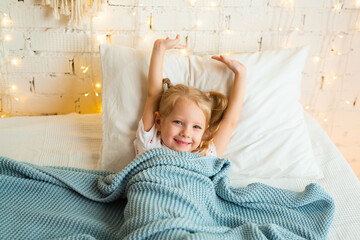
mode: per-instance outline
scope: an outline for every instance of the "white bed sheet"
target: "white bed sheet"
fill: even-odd
[[[100,158],[100,148],[102,140],[101,114],[90,114],[82,115],[73,113],[66,115],[41,116],[4,118],[0,120],[0,155],[8,157],[20,161],[24,161],[44,166],[46,165],[84,168],[89,169],[96,169]]]
[[[21,161],[25,161],[40,165],[50,165],[76,167],[90,169],[96,169],[99,162],[102,137],[102,125],[101,114],[93,114],[81,115],[74,113],[67,115],[31,117],[15,117],[0,120],[0,155],[5,156]],[[329,240],[360,239],[360,182],[342,155],[321,127],[309,114],[305,112],[305,118],[310,134],[316,160],[323,170],[325,178],[319,180],[287,179],[266,180],[262,179],[231,179],[232,186],[245,186],[252,182],[262,182],[277,187],[298,191],[302,191],[307,184],[315,182],[321,185],[335,200],[336,208],[335,218],[328,236]]]

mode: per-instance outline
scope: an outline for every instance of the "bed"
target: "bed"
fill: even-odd
[[[72,167],[90,169],[97,169],[102,141],[102,123],[101,114],[95,114],[81,115],[73,113],[66,115],[54,116],[20,117],[7,118],[0,121],[0,149],[1,155],[9,157],[19,161],[27,161],[34,164]],[[360,233],[360,210],[358,203],[360,196],[360,184],[356,176],[345,159],[318,123],[308,113],[304,112],[306,124],[309,130],[314,154],[324,173],[324,178],[316,181],[331,195],[335,202],[336,208],[334,221],[329,232],[328,239],[356,239]],[[238,180],[231,180],[232,186],[244,186],[254,181],[261,181],[270,185],[301,192],[310,181],[302,179],[290,179],[264,180],[258,179]]]
[[[198,159],[192,154],[156,149],[147,152],[136,159],[133,145],[136,129],[144,107],[146,92],[146,76],[149,65],[150,53],[120,46],[101,45],[100,49],[102,69],[102,114],[73,114],[55,116],[15,117],[0,119],[0,154],[4,184],[0,186],[5,214],[24,221],[18,228],[8,219],[1,220],[15,231],[21,231],[24,224],[33,224],[25,217],[30,214],[39,225],[36,230],[48,234],[48,219],[61,219],[61,229],[54,227],[56,235],[47,235],[51,238],[61,238],[64,230],[69,239],[90,238],[94,235],[77,235],[77,227],[86,228],[89,232],[108,234],[108,239],[140,239],[146,233],[149,238],[176,236],[199,237],[196,239],[218,239],[220,235],[227,239],[238,239],[239,233],[246,239],[260,238],[257,234],[271,238],[278,236],[284,239],[323,239],[325,235],[330,239],[356,239],[360,234],[360,209],[357,202],[360,197],[360,183],[345,159],[321,127],[299,103],[302,70],[307,58],[308,46],[230,56],[248,67],[248,82],[240,119],[222,159],[207,157]],[[182,83],[196,87],[204,91],[215,90],[228,95],[232,85],[233,75],[222,65],[211,60],[211,56],[183,55],[175,51],[169,51],[165,57],[163,77],[170,77],[173,84]],[[235,211],[246,211],[245,218],[241,219],[242,214],[224,213],[235,206],[246,206]],[[175,196],[166,208],[159,202],[169,198],[168,194]],[[63,210],[54,215],[51,208],[52,204]],[[172,204],[184,202],[180,213]],[[23,190],[27,192],[26,198],[32,201],[22,202]],[[18,236],[9,234],[4,230],[0,230],[0,236]],[[205,224],[206,219],[200,216],[216,216]],[[137,224],[143,221],[150,224],[133,228]],[[208,212],[192,215],[199,210],[205,208]],[[23,213],[16,206],[28,206]],[[50,185],[52,195],[43,190]],[[51,210],[44,215],[32,215],[45,212],[44,208]],[[188,213],[193,219],[183,222]],[[113,205],[99,204],[116,200]],[[104,219],[93,218],[92,213]],[[195,217],[199,224],[192,224]],[[201,204],[194,208],[193,202]],[[38,189],[33,195],[32,188]],[[207,189],[215,189],[216,194]],[[85,211],[89,206],[93,211]],[[150,207],[142,209],[147,203]],[[219,220],[220,224],[211,225]],[[206,188],[211,184],[215,188]],[[120,212],[126,205],[126,211]],[[150,194],[143,193],[150,189]],[[38,194],[42,201],[36,199]],[[8,198],[7,190],[12,197]]]

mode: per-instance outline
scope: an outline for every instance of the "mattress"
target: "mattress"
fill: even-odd
[[[64,166],[91,169],[97,169],[99,164],[102,136],[102,123],[101,114],[91,114],[81,115],[73,113],[68,115],[27,117],[13,117],[0,120],[0,155],[40,165]],[[245,186],[252,182],[262,182],[273,186],[301,192],[308,183],[315,182],[321,185],[334,199],[336,206],[335,218],[327,239],[358,239],[360,235],[360,208],[359,204],[360,194],[360,183],[350,166],[323,129],[308,113],[304,112],[307,126],[309,131],[316,160],[324,172],[324,178],[317,180],[291,179],[276,179],[270,180],[251,178],[253,179],[231,179],[231,184],[235,187]]]

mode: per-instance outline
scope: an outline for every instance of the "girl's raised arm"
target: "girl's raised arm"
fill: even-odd
[[[246,82],[246,74],[247,70],[245,66],[241,63],[235,60],[230,59],[221,55],[219,56],[212,56],[212,59],[214,59],[224,63],[227,67],[233,71],[235,75],[234,77],[234,81],[227,107],[225,111],[222,119],[220,123],[218,131],[214,134],[214,142],[216,150],[218,157],[221,157],[223,153],[226,149],[239,118],[245,94]]]
[[[180,40],[178,34],[175,39],[168,39],[170,38],[156,40],[154,43],[149,69],[148,76],[147,97],[143,114],[142,119],[145,131],[149,131],[154,123],[154,113],[158,110],[158,106],[160,99],[162,91],[163,66],[164,57],[166,49],[177,48],[183,48],[183,45],[178,44]]]

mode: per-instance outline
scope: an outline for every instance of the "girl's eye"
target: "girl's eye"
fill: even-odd
[[[173,122],[180,125],[182,124],[181,121],[176,120],[174,121]]]
[[[194,128],[199,129],[201,129],[201,127],[197,125],[195,125]]]

